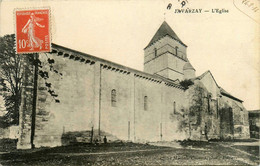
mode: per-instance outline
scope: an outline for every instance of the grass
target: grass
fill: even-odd
[[[18,140],[16,139],[0,139],[0,152],[6,152],[11,151],[16,149],[16,145]]]
[[[252,146],[238,145],[233,145],[235,146],[231,146],[233,147],[240,150],[247,152],[255,156],[259,156],[259,150],[260,146]]]
[[[256,156],[251,156],[238,152],[231,148],[223,148],[218,142],[214,143],[209,142],[189,141],[183,141],[178,143],[183,147],[181,148],[154,146],[147,144],[123,143],[114,143],[97,145],[87,144],[80,144],[51,148],[42,148],[31,150],[19,150],[4,154],[0,154],[0,163],[3,165],[26,165],[41,166],[46,165],[50,166],[67,165],[73,166],[74,165],[214,165],[218,164],[225,165],[256,165],[259,158]],[[245,148],[240,150],[246,150]]]

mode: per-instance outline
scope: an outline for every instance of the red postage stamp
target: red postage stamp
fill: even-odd
[[[34,10],[17,10],[15,11],[16,25],[16,50],[17,54],[24,53],[46,52],[50,52],[51,50],[51,45],[50,24],[50,9],[36,9]]]

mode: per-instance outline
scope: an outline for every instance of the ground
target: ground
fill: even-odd
[[[8,152],[4,152],[0,153],[0,162],[3,166],[8,165],[34,165],[47,166],[68,165],[72,166],[77,165],[203,165],[248,165],[259,165],[259,141],[255,140],[249,140],[247,141],[223,142],[218,141],[212,142],[196,142],[192,141],[174,142],[164,142],[144,144],[126,143],[121,142],[97,145],[85,144],[78,144],[67,146],[51,148],[42,148],[30,150],[12,150]]]

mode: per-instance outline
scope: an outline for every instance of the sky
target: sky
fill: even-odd
[[[51,7],[51,26],[52,42],[60,45],[80,51],[139,70],[143,70],[143,50],[152,38],[164,20],[169,24],[181,40],[188,46],[187,51],[188,58],[195,69],[197,77],[209,69],[219,85],[234,96],[244,101],[244,106],[249,110],[260,109],[259,51],[259,23],[252,19],[246,10],[242,11],[235,6],[234,2],[239,2],[239,0],[220,0],[216,1],[212,0],[186,0],[186,5],[182,8],[209,10],[209,12],[195,13],[175,13],[175,9],[181,9],[181,1],[173,0],[148,1],[126,0],[115,1],[110,0],[92,1],[53,1],[2,1],[0,5],[0,35],[2,35],[14,33],[15,25],[13,11],[17,8]],[[223,9],[228,10],[228,13],[212,13],[212,9]],[[172,2],[172,8],[167,11],[167,5]]]

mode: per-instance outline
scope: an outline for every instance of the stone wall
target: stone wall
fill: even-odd
[[[165,77],[168,77],[168,70],[164,70],[162,69],[167,69],[168,65],[168,58],[165,52],[163,55],[159,56],[146,64],[145,63],[144,70],[144,71],[149,73],[152,74],[156,73],[161,75]]]
[[[175,48],[177,45],[178,49],[178,53],[177,51],[178,56],[184,59],[187,59],[186,51],[187,47],[184,46],[177,41],[168,36],[165,36],[157,41],[157,42],[150,46],[144,49],[145,62],[149,61],[154,58],[155,58],[155,54],[154,53],[156,47],[157,51],[157,55],[160,55],[166,52],[167,51],[171,52],[174,55],[176,55],[176,50]]]
[[[0,139],[8,138],[11,139],[17,139],[18,137],[19,130],[19,126],[15,125],[11,126],[10,126],[6,128],[0,128]]]
[[[183,110],[187,108],[187,98],[184,90],[183,89],[179,89],[175,87],[170,84],[166,84],[164,83],[161,88],[162,102],[160,106],[162,110],[162,140],[169,141],[176,140],[180,140],[187,139],[188,135],[180,128],[180,120],[183,115]],[[161,109],[157,107],[159,110]]]
[[[62,136],[72,132],[86,132],[91,130],[93,126],[94,90],[94,65],[87,64],[68,58],[66,58],[52,54],[40,54],[40,59],[44,67],[43,70],[48,71],[50,77],[46,80],[40,77],[38,78],[38,89],[36,119],[35,137],[34,140],[36,147],[45,146],[53,146],[62,145]],[[51,83],[51,86],[58,97],[59,102],[55,102],[55,99],[48,93],[48,89],[44,83]],[[50,71],[47,61],[48,59],[54,59],[54,69],[60,73],[57,73]]]
[[[194,81],[194,85],[189,87],[187,91],[187,95],[189,98],[189,107],[191,111],[191,105],[196,105],[196,103],[190,103],[194,100],[194,94],[199,93],[195,91],[196,86],[202,87],[204,95],[200,98],[203,98],[200,103],[197,102],[200,106],[200,114],[196,114],[197,118],[195,117],[191,118],[190,122],[191,126],[191,139],[199,140],[220,139],[249,138],[249,134],[248,117],[247,110],[243,106],[241,102],[235,100],[225,96],[222,96],[218,87],[214,82],[209,73],[203,79]],[[200,124],[196,123],[200,115],[200,120],[201,120]]]
[[[109,140],[115,139],[115,137],[122,140],[130,140],[139,142],[158,141],[178,138],[176,126],[177,122],[172,122],[170,115],[173,111],[173,103],[176,102],[176,110],[178,110],[183,104],[184,91],[175,87],[170,87],[160,80],[154,81],[148,80],[153,78],[144,73],[142,74],[134,72],[129,72],[129,74],[123,74],[123,72],[116,72],[115,70],[101,69],[101,130],[106,132],[106,134],[110,134]],[[116,105],[112,106],[111,96],[112,90],[116,90]]]
[[[222,108],[233,112],[229,114],[232,114],[233,132],[233,138],[237,138],[239,139],[246,138],[246,139],[250,137],[249,127],[248,112],[244,107],[241,102],[228,98],[230,97],[223,96],[221,100],[223,104],[222,103]]]
[[[125,74],[119,71],[113,70],[103,69],[102,67],[101,72],[101,92],[100,99],[101,103],[100,107],[101,113],[100,121],[101,119],[100,126],[101,130],[109,134],[108,140],[120,139],[121,140],[129,140],[131,136],[130,134],[131,130],[131,119],[131,115],[133,111],[133,96],[132,89],[133,87],[132,74]],[[115,96],[114,101],[112,101],[112,90]]]

